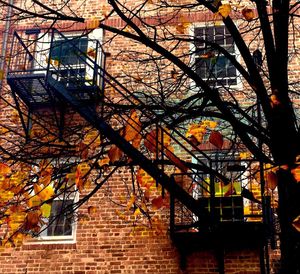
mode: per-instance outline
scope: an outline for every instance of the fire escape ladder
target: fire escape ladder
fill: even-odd
[[[201,220],[208,221],[208,215],[206,210],[200,206],[197,201],[177,184],[175,183],[174,179],[165,174],[154,162],[146,157],[131,144],[128,142],[116,131],[99,116],[94,108],[84,105],[67,90],[62,84],[50,77],[48,77],[47,81],[52,88],[54,89],[58,96],[60,98],[66,102],[80,114],[81,116],[114,144],[118,146],[124,153],[140,166],[167,190],[179,200]]]

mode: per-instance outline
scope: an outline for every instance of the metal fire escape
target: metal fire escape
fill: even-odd
[[[145,136],[155,129],[163,134],[155,138],[159,148],[159,158],[154,161],[147,153],[138,150],[121,136],[113,125],[113,121],[106,117],[98,103],[105,100],[111,100],[104,92],[104,86],[113,88],[118,97],[124,98],[125,104],[130,105],[143,109],[144,102],[128,90],[120,83],[105,71],[105,55],[99,42],[90,39],[86,36],[76,37],[69,37],[54,29],[48,30],[49,34],[36,29],[14,32],[11,50],[11,58],[8,70],[7,81],[11,88],[20,116],[22,124],[27,135],[31,126],[29,117],[33,113],[47,109],[59,114],[57,125],[60,131],[63,131],[63,122],[66,108],[70,107],[77,112],[91,125],[96,128],[109,140],[118,147],[148,173],[170,193],[170,233],[172,238],[182,255],[182,268],[185,264],[185,256],[190,252],[205,248],[212,248],[217,251],[219,262],[219,273],[225,273],[224,258],[224,248],[235,246],[245,247],[250,246],[256,246],[261,248],[261,257],[262,273],[266,273],[265,264],[267,260],[265,251],[269,242],[273,239],[272,226],[272,215],[270,203],[270,197],[264,195],[260,190],[245,182],[245,174],[250,172],[256,161],[244,159],[243,163],[227,156],[219,157],[208,155],[204,149],[193,144],[179,131],[175,129],[170,133],[165,130],[168,126],[167,120],[160,120],[160,115],[146,108],[149,113],[149,121],[155,117],[156,123],[142,129],[141,135]],[[193,159],[192,163],[184,162],[175,152],[171,152],[163,143],[164,134],[185,154],[186,159]],[[182,172],[170,176],[165,170],[165,164],[178,168]],[[25,104],[29,113],[24,118],[21,109],[21,101]],[[219,171],[214,174],[208,171],[207,166]],[[40,38],[44,36],[51,36],[48,40]],[[129,122],[120,115],[123,123]],[[219,178],[230,178],[223,181]],[[254,191],[259,192],[254,196]]]

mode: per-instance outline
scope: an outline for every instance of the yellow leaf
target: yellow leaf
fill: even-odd
[[[126,209],[129,210],[132,206],[134,203],[136,198],[134,194],[131,194],[130,198],[127,204]]]
[[[94,29],[98,28],[98,27],[100,23],[99,19],[95,18],[93,18],[91,19],[86,21],[86,28],[89,29]]]
[[[297,167],[291,170],[291,172],[297,182],[300,182],[300,165],[297,166]]]
[[[29,208],[31,208],[39,206],[41,203],[41,199],[36,195],[35,195],[31,197],[27,200],[27,204]]]
[[[38,193],[37,194],[41,200],[42,201],[46,201],[50,199],[54,196],[54,190],[52,186],[51,185],[47,185],[49,186],[42,188],[40,192]]]
[[[52,206],[50,204],[44,203],[41,207],[41,212],[43,217],[48,218],[50,217],[51,211]]]
[[[229,15],[231,11],[231,5],[229,4],[222,4],[224,5],[220,5],[218,9],[218,12],[222,17],[227,18]]]
[[[141,215],[141,213],[140,208],[137,208],[134,213],[133,216],[136,217],[140,215]]]

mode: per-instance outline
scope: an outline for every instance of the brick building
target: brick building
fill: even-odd
[[[107,17],[104,22],[108,26],[134,33],[133,29],[128,26],[116,15],[108,16],[111,7],[104,1],[87,0],[83,6],[77,1],[70,1],[62,10],[69,7],[86,21],[80,22],[61,20],[52,25],[50,20],[31,18],[9,23],[2,22],[2,56],[10,56],[1,62],[7,76],[3,81],[2,94],[4,110],[1,115],[2,133],[1,145],[11,151],[16,152],[30,163],[35,161],[39,169],[43,160],[47,158],[53,168],[52,181],[64,184],[66,176],[72,191],[56,190],[49,216],[38,223],[42,231],[36,239],[27,238],[21,246],[3,249],[0,254],[0,272],[5,273],[195,273],[276,273],[279,249],[276,245],[274,222],[276,207],[276,187],[261,187],[258,172],[259,162],[247,156],[247,152],[242,145],[232,143],[229,138],[221,144],[211,140],[211,132],[216,132],[217,121],[208,119],[196,133],[185,123],[186,129],[168,131],[165,126],[171,122],[149,123],[161,114],[142,107],[147,104],[162,104],[160,92],[166,89],[171,91],[166,104],[187,98],[198,89],[170,64],[155,60],[155,54],[124,37],[115,35],[98,27],[99,23],[95,18]],[[166,29],[159,29],[160,34],[167,32],[196,37],[198,42],[182,41],[173,50],[185,62],[194,67],[195,71],[211,86],[224,90],[225,97],[229,96],[228,87],[235,92],[235,98],[248,107],[256,100],[244,92],[249,87],[240,74],[221,52],[212,58],[203,56],[210,52],[203,40],[219,44],[239,60],[239,54],[229,32],[211,12],[204,11],[196,7],[196,11],[181,10],[171,13],[171,19],[168,10],[163,10],[160,19],[154,16],[155,10],[149,9],[140,27],[166,20]],[[86,183],[74,183],[74,166],[78,171],[79,162],[83,171],[86,166],[92,167]],[[261,39],[252,38],[262,34],[245,33],[244,39],[254,50],[262,45]],[[203,169],[195,171],[197,164],[205,162],[220,173],[215,176]],[[134,140],[142,138],[143,154],[136,154]],[[241,29],[249,24],[235,11],[236,20]],[[212,226],[203,225],[201,220],[213,216],[217,221]],[[97,128],[101,133],[101,144],[108,140],[105,153],[99,147]],[[137,130],[140,125],[134,117],[136,113],[147,127]],[[30,9],[29,2],[15,1],[16,5]],[[152,221],[145,223],[141,211],[152,216]],[[2,12],[16,16],[16,11],[5,7]],[[209,216],[192,210],[195,206],[207,211]],[[120,145],[128,157],[117,151],[114,143]],[[154,67],[158,64],[165,69],[156,75]],[[73,205],[83,200],[88,197],[81,207],[75,210]],[[215,178],[219,175],[229,178],[229,183]],[[161,78],[162,87],[150,87]],[[172,47],[172,42],[162,41],[165,48]],[[181,77],[183,83],[176,90],[174,86]],[[36,9],[40,13],[46,10],[37,4]],[[291,57],[291,65],[297,65],[298,60]],[[261,204],[263,191],[267,206]],[[139,196],[134,192],[136,187],[143,192]],[[151,175],[153,179],[140,169],[139,165]],[[122,106],[133,106],[123,111]],[[41,170],[30,171],[40,175]],[[191,136],[196,139],[196,143],[191,141]],[[109,161],[112,167],[104,166]],[[291,79],[297,77],[291,72]],[[61,216],[62,207],[66,213]],[[226,132],[225,126],[219,131]],[[150,7],[157,5],[151,1]]]

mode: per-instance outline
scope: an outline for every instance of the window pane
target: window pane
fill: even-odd
[[[57,40],[53,42],[52,46],[51,59],[58,60],[64,65],[74,65],[83,64],[85,61],[82,55],[78,49],[80,49],[83,53],[87,52],[87,48],[88,42],[87,38],[70,38],[67,40]]]
[[[208,52],[214,52],[216,57],[206,59],[196,58],[196,71],[200,77],[204,80],[208,80],[208,82],[215,86],[227,86],[230,82],[231,86],[233,82],[237,83],[237,79],[231,80],[238,75],[237,74],[236,69],[227,58],[218,52],[214,49],[207,46],[206,47],[202,46],[203,47],[196,50],[198,56],[204,55]],[[199,39],[202,35],[203,40],[204,38],[208,41],[217,43],[224,48],[231,54],[234,55],[235,51],[232,37],[231,36],[224,26],[214,26],[212,27],[203,27],[195,29],[195,34]]]
[[[74,203],[70,200],[64,201],[58,200],[54,200],[52,204],[51,213],[50,217],[49,218],[49,224],[47,230],[47,236],[61,236],[72,235],[72,226],[73,218],[72,207],[69,207]]]

